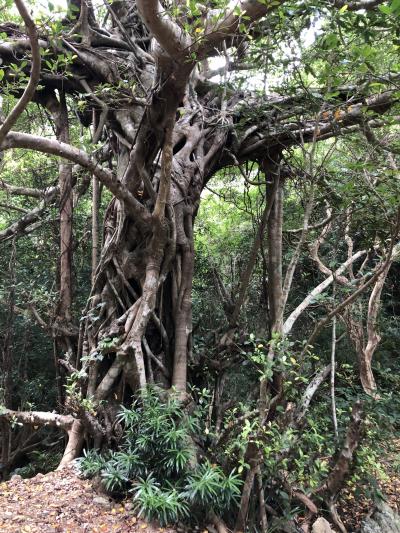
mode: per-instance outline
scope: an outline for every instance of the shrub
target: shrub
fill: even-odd
[[[149,520],[158,519],[162,525],[189,518],[189,514],[195,521],[197,516],[204,518],[204,513],[212,510],[220,514],[228,511],[239,500],[241,481],[239,476],[233,472],[226,474],[223,469],[204,459],[198,460],[193,435],[200,430],[199,413],[188,414],[174,394],[161,398],[157,390],[153,388],[149,388],[142,392],[141,397],[129,409],[122,406],[119,419],[125,429],[120,449],[104,456],[93,450],[86,452],[80,462],[81,471],[88,476],[100,475],[107,491],[132,494],[136,512]]]

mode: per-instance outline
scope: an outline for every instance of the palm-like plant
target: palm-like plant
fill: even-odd
[[[105,487],[110,492],[132,492],[136,511],[148,520],[157,519],[163,524],[171,523],[188,518],[190,509],[192,517],[198,514],[204,516],[204,512],[213,509],[217,512],[221,513],[230,508],[237,500],[240,493],[241,480],[233,472],[227,476],[221,468],[208,462],[197,462],[192,437],[194,431],[198,430],[198,417],[194,414],[186,414],[178,398],[172,395],[162,401],[155,389],[146,389],[130,409],[122,408],[118,418],[124,427],[124,435],[121,447],[106,458],[94,451],[88,452],[81,462],[81,468],[86,475],[90,476],[100,473]]]

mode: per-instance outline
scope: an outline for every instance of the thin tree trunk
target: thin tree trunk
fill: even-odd
[[[72,163],[61,160],[59,167],[59,178],[60,200],[59,208],[60,220],[60,249],[59,272],[59,298],[56,312],[55,325],[58,323],[63,325],[65,331],[71,323],[72,319],[71,311],[72,301],[72,247],[73,201],[72,172]],[[60,92],[59,100],[54,93],[46,97],[45,104],[53,117],[56,128],[56,136],[58,141],[69,144],[70,140],[68,110],[64,93]],[[61,354],[67,352],[72,352],[72,345],[70,336],[57,334],[56,343],[57,354]]]
[[[332,328],[331,351],[331,364],[330,385],[331,405],[332,413],[332,417],[334,432],[336,439],[338,439],[338,429],[336,409],[335,388],[335,381],[336,359],[336,342],[337,344],[336,335],[336,325],[337,319],[336,314],[332,320]],[[334,288],[335,291],[335,285]]]
[[[265,498],[264,491],[262,474],[261,467],[257,466],[256,477],[258,493],[259,505],[259,515],[260,519],[261,533],[267,533],[268,529],[268,521],[266,511]]]
[[[72,425],[68,432],[68,440],[67,445],[64,451],[63,456],[59,465],[57,469],[61,469],[70,462],[78,457],[81,453],[84,440],[83,429],[83,423],[79,420],[75,420]]]
[[[275,199],[273,203],[271,213],[268,219],[268,271],[269,305],[271,326],[271,330],[277,332],[281,332],[282,328],[282,311],[283,298],[282,275],[282,234],[283,212],[283,183],[279,173],[274,175],[274,180],[278,180]]]
[[[99,216],[100,194],[99,181],[94,175],[92,178],[92,285],[95,279],[96,270],[98,265],[99,241]]]
[[[72,304],[72,240],[73,206],[72,164],[61,159],[59,166],[59,183],[60,197],[59,212],[60,216],[59,283],[59,296],[54,326],[62,325],[65,331],[72,322],[71,308]],[[54,119],[57,141],[69,144],[70,140],[68,110],[64,93],[60,92],[59,99],[53,94],[47,98],[46,104]],[[57,333],[54,339],[54,350],[55,376],[57,384],[58,400],[61,407],[64,403],[63,376],[60,372],[57,363],[60,356],[66,353],[72,354],[72,346],[71,339],[68,335]]]
[[[16,251],[16,244],[14,238],[11,244],[11,253],[9,263],[9,289],[6,321],[2,351],[2,370],[0,384],[0,402],[5,408],[12,409],[12,380],[13,358],[13,344],[15,296],[15,288],[16,278],[15,273]],[[2,466],[1,469],[3,478],[7,477],[9,473],[6,466],[9,462],[11,452],[12,438],[11,431],[9,422],[5,420],[0,420],[1,448],[1,452],[0,461]]]
[[[379,312],[381,295],[388,273],[392,264],[391,260],[378,278],[371,293],[368,305],[367,328],[367,343],[364,350],[362,351],[360,363],[360,379],[365,392],[373,396],[376,396],[376,384],[372,369],[372,359],[381,339],[380,335],[378,333],[378,327],[377,320]]]
[[[279,168],[279,157],[265,159],[263,166],[267,175],[273,179],[273,187],[269,190],[267,200],[271,208],[268,220],[268,290],[270,321],[270,328],[273,334],[281,335],[282,331],[282,300],[283,296],[282,289],[282,233],[283,211],[283,184],[281,180]],[[247,474],[243,488],[240,505],[235,527],[236,532],[245,530],[250,500],[256,473],[262,459],[262,449],[250,441],[247,447],[246,454],[250,468]],[[265,378],[261,379],[259,390],[259,416],[262,428],[268,414],[268,387],[272,389],[273,393],[279,396],[281,389],[281,376],[275,373],[272,384]],[[273,360],[275,355],[274,350],[274,342],[272,338],[268,354],[268,359]]]
[[[237,518],[234,531],[237,533],[244,532],[246,525],[249,506],[250,498],[254,483],[256,472],[257,466],[252,466],[248,472],[245,481],[242,491],[242,494]]]
[[[317,493],[327,492],[329,499],[335,498],[341,488],[352,463],[354,453],[359,445],[361,438],[361,434],[363,418],[363,410],[361,402],[357,401],[353,406],[351,415],[343,447],[334,466],[324,483],[317,489]]]
[[[58,312],[60,320],[69,323],[71,319],[72,291],[72,276],[71,272],[72,258],[72,229],[73,207],[72,180],[72,164],[64,162],[60,164],[59,175],[60,197],[60,300]],[[70,142],[68,111],[65,99],[65,95],[61,92],[60,99],[58,121],[58,140],[66,143]]]
[[[273,163],[274,167],[271,173],[274,181],[278,180],[278,185],[271,190],[271,193],[276,190],[275,195],[275,199],[269,198],[269,202],[273,202],[272,209],[268,221],[268,296],[271,339],[267,358],[271,363],[275,357],[275,341],[274,336],[281,336],[283,332],[283,299],[282,256],[282,238],[283,216],[283,186],[278,165],[276,159]],[[264,425],[268,412],[268,388],[270,388],[271,394],[277,397],[281,395],[282,381],[282,377],[280,373],[275,373],[271,384],[264,377],[260,382],[260,396],[259,400],[260,416],[260,423]],[[263,164],[267,165],[267,161]]]
[[[187,385],[187,359],[189,339],[192,331],[192,287],[194,263],[194,254],[192,238],[191,217],[190,218],[190,234],[188,238],[188,242],[182,255],[181,280],[181,285],[178,293],[177,304],[177,308],[175,314],[175,347],[173,371],[172,385],[180,392],[185,392]]]
[[[239,293],[235,303],[234,309],[230,318],[230,326],[233,327],[235,326],[239,317],[242,306],[244,302],[254,267],[256,263],[257,257],[264,235],[264,231],[270,216],[274,203],[277,190],[279,186],[279,180],[275,180],[272,189],[271,194],[266,197],[266,202],[259,226],[258,227],[250,252],[246,267],[243,271],[240,280],[239,289]]]
[[[295,271],[300,257],[301,251],[307,237],[309,228],[309,222],[314,206],[314,195],[315,191],[313,183],[310,188],[309,195],[304,214],[303,223],[300,238],[297,244],[293,255],[287,268],[283,284],[282,311],[282,315],[285,309],[291,288]]]

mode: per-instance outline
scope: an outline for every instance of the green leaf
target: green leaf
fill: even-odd
[[[330,49],[334,48],[338,45],[339,41],[339,39],[337,35],[333,33],[329,33],[331,34],[326,35],[323,41],[323,45],[325,49]]]
[[[387,15],[390,15],[392,12],[391,7],[387,5],[379,5],[378,8],[381,12]]]
[[[400,15],[400,0],[392,0],[391,4],[390,5],[390,11],[395,14],[398,15]]]

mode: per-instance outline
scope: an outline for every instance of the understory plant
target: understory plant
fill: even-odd
[[[198,412],[185,408],[177,395],[162,393],[155,388],[146,388],[130,408],[122,407],[118,418],[124,429],[120,447],[104,455],[94,450],[86,451],[80,462],[80,467],[83,473],[89,477],[100,475],[107,491],[121,495],[130,494],[137,514],[149,520],[157,519],[163,525],[174,523],[180,520],[199,522],[212,512],[222,515],[236,505],[240,496],[242,482],[239,475],[234,471],[227,473],[218,464],[213,464],[202,454],[196,440],[200,432],[200,420]]]

